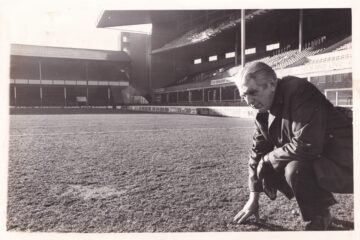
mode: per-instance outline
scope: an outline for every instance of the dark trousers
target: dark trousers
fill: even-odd
[[[317,184],[315,174],[312,163],[307,162],[295,161],[290,161],[287,165],[282,173],[278,175],[280,181],[279,182],[278,189],[286,196],[290,199],[294,197],[298,203],[302,217],[304,221],[308,221],[313,220],[315,216],[320,214],[330,206],[336,203],[335,199],[331,193],[321,188]]]

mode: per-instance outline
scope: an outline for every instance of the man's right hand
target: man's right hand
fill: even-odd
[[[254,215],[257,222],[258,220],[259,222],[259,193],[257,192],[250,192],[250,196],[249,199],[241,211],[238,212],[234,218],[234,222],[235,221],[238,223],[242,223],[252,215]]]

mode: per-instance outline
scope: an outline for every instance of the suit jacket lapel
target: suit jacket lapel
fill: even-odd
[[[271,107],[269,112],[268,125],[269,126],[268,129],[269,136],[274,138],[275,141],[276,139],[276,134],[272,131],[274,130],[276,125],[276,121],[280,121],[277,119],[282,119],[283,115],[282,117],[283,100],[282,95],[279,88],[280,82],[281,81],[278,81],[278,85],[275,92],[274,100]]]

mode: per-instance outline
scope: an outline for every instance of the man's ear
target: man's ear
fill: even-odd
[[[271,82],[270,80],[269,86],[274,90],[275,90],[277,82],[276,80],[272,80]]]

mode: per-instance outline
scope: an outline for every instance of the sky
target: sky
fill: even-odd
[[[25,4],[24,8],[18,7],[13,7],[6,11],[8,26],[8,32],[9,42],[12,43],[47,46],[56,46],[78,48],[98,49],[109,50],[120,50],[119,36],[120,29],[131,31],[140,31],[149,32],[149,26],[134,26],[119,28],[96,28],[97,22],[104,8],[100,5],[90,5],[86,6],[68,5],[43,6],[41,7]]]
[[[22,21],[16,21],[17,15],[12,15],[13,18],[10,23],[10,43],[32,44],[48,46],[55,46],[98,49],[117,50],[118,48],[118,39],[119,31],[104,29],[100,29],[96,28],[96,21],[101,12],[100,10],[91,8],[77,11],[77,9],[66,8],[55,11],[21,11]]]

